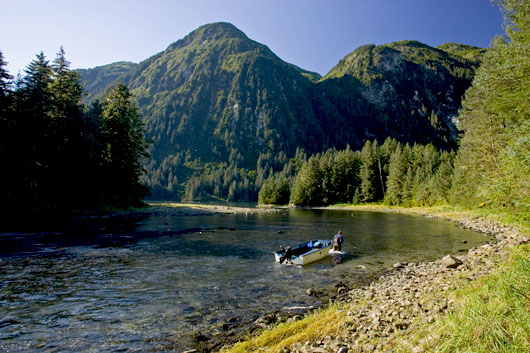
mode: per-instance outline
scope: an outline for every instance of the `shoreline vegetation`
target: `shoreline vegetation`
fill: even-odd
[[[530,296],[530,284],[528,280],[530,273],[530,226],[501,213],[486,209],[469,210],[446,206],[410,208],[370,204],[366,205],[338,205],[320,208],[328,209],[387,212],[414,214],[453,221],[462,227],[492,236],[492,242],[471,249],[465,254],[448,254],[437,261],[414,263],[399,262],[373,281],[358,288],[352,289],[336,284],[336,298],[323,307],[309,310],[304,314],[269,320],[258,319],[261,330],[249,330],[244,339],[237,333],[238,342],[234,344],[234,336],[211,338],[198,333],[196,352],[218,350],[226,352],[441,352],[475,351],[480,352],[503,351],[517,352],[530,351]],[[152,203],[150,207],[181,207],[185,215],[216,213],[247,213],[280,211],[286,207],[237,207],[214,205],[163,203]]]

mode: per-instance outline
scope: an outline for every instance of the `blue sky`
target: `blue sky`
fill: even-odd
[[[501,11],[488,0],[216,0],[94,0],[90,1],[62,0],[2,0],[2,28],[0,32],[0,48],[8,65],[9,72],[14,75],[23,70],[41,49],[52,60],[62,44],[73,68],[88,68],[119,61],[139,62],[163,50],[169,45],[203,24],[221,21],[232,22],[250,38],[266,45],[284,60],[306,69],[325,74],[343,57],[363,44],[382,44],[411,38],[433,46],[448,42],[455,42],[487,47],[495,35],[503,33]]]

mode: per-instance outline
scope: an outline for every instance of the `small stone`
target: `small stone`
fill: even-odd
[[[440,260],[440,263],[447,268],[456,268],[464,263],[459,259],[456,257],[452,255],[448,255],[446,256]]]
[[[204,342],[209,340],[209,338],[203,334],[199,332],[195,334],[193,338],[195,342]]]

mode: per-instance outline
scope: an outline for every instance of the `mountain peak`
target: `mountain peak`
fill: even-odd
[[[197,33],[197,32],[201,33],[205,36],[214,36],[220,34],[230,36],[241,37],[248,38],[245,34],[234,25],[228,22],[216,22],[207,24],[201,26],[194,31],[189,34]]]
[[[171,44],[168,48],[168,50],[173,50],[185,47],[191,45],[200,45],[209,42],[223,41],[229,39],[237,39],[245,41],[249,39],[244,33],[231,23],[225,22],[216,22],[203,25],[190,33],[183,38]]]
[[[196,29],[186,36],[183,40],[189,43],[198,40],[202,42],[205,41],[213,41],[217,40],[230,38],[241,39],[249,39],[244,33],[231,23],[223,22],[217,22],[204,25]]]

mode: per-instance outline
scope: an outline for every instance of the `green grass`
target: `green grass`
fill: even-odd
[[[428,352],[530,352],[530,245],[526,244],[516,247],[512,252],[510,257],[496,273],[455,292],[456,302],[456,311],[432,325],[423,325],[413,332],[411,336],[398,343],[396,352],[410,352],[414,347],[421,346]]]
[[[312,314],[307,316],[300,320],[292,322],[286,322],[263,332],[259,336],[250,337],[247,341],[241,342],[230,348],[222,351],[224,353],[239,353],[260,351],[265,352],[280,352],[284,347],[288,347],[295,342],[315,341],[323,338],[328,335],[333,335],[340,332],[342,323],[346,320],[346,315],[341,304],[332,304],[328,308],[319,310]]]

